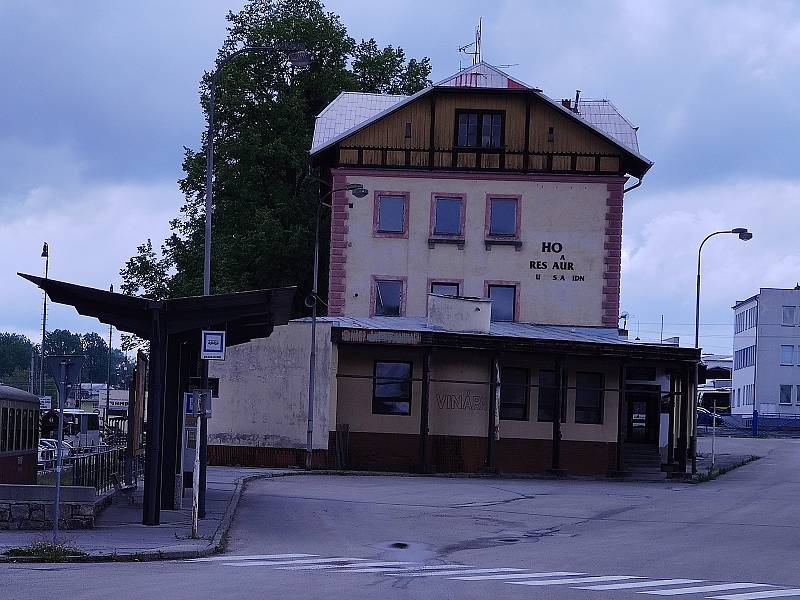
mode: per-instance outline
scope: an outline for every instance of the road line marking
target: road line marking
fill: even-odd
[[[642,582],[634,582],[596,585],[592,586],[578,587],[577,589],[601,591],[606,590],[629,589],[635,588],[654,587],[680,584],[697,583],[701,583],[705,580],[681,579],[666,579],[662,580],[658,580]]]
[[[348,568],[347,572],[368,573],[383,573],[388,571],[392,573],[389,574],[397,575],[406,572],[429,571],[433,570],[454,569],[468,569],[472,567],[469,565],[464,565],[453,564],[447,565],[423,566],[405,569],[379,568]]]
[[[190,559],[183,562],[206,562],[225,561],[248,560],[284,559],[293,558],[313,557],[319,555],[309,554],[274,554],[270,555],[252,555],[238,556],[232,555],[222,556],[218,556],[203,558]]]
[[[578,583],[588,583],[606,581],[614,581],[630,579],[638,579],[641,577],[633,576],[594,576],[592,577],[558,579],[549,579],[530,581],[510,581],[507,583],[514,585],[542,586],[553,585],[562,585]]]
[[[676,595],[731,590],[758,587],[772,587],[767,584],[747,583],[731,583],[727,584],[721,584],[689,587],[666,590],[653,590],[636,592],[642,594],[667,595]]]
[[[585,573],[569,572],[548,572],[546,573],[516,573],[500,574],[484,575],[461,577],[453,577],[450,579],[459,580],[471,581],[484,580],[509,579],[542,578],[549,577],[572,576],[586,575]]]
[[[443,576],[469,574],[488,573],[511,572],[516,572],[523,571],[523,569],[511,568],[483,568],[479,569],[470,569],[458,571],[457,570],[433,571],[424,573],[414,572],[395,572],[387,573],[387,575],[395,575],[407,577]]]
[[[353,562],[366,561],[366,559],[356,558],[326,558],[320,559],[315,558],[311,559],[288,560],[272,561],[252,561],[234,562],[222,563],[226,566],[270,566],[281,565],[304,564],[319,564],[341,562]]]
[[[405,565],[415,564],[410,562],[368,562],[366,563],[357,563],[353,565],[343,565],[329,564],[321,565],[319,564],[300,566],[278,567],[279,570],[313,570],[336,569],[342,572],[350,572],[352,567],[389,567],[393,566],[398,567]]]
[[[709,597],[717,600],[756,600],[766,598],[800,596],[800,588],[791,588],[793,589],[771,590],[726,595]]]

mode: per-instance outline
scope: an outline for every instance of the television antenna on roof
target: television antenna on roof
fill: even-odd
[[[479,23],[475,31],[475,40],[472,42],[458,48],[458,52],[461,53],[472,56],[472,65],[475,65],[481,62],[481,44],[482,22],[482,17],[479,18]]]

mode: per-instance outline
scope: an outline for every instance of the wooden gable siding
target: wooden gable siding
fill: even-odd
[[[620,151],[615,147],[589,129],[582,126],[549,105],[537,100],[531,104],[530,152],[559,153],[597,154],[620,156]],[[553,128],[553,142],[548,141],[549,127]]]
[[[516,93],[434,93],[426,95],[346,138],[337,145],[338,165],[377,166],[434,169],[468,169],[540,172],[620,173],[623,166],[621,150],[550,105],[531,95]],[[465,149],[454,148],[456,116],[458,110],[500,111],[504,113],[504,145],[501,150]],[[407,123],[411,123],[411,138],[405,136]],[[526,119],[529,130],[527,144],[525,139]]]
[[[354,146],[380,148],[428,148],[430,124],[430,103],[425,97],[389,115],[347,138],[340,145],[347,147]],[[406,123],[411,123],[411,140],[405,139],[405,133]]]

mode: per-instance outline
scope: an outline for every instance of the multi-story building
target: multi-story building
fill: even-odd
[[[317,118],[310,159],[333,188],[328,313],[320,330],[313,434],[320,463],[375,469],[473,471],[485,468],[517,472],[561,470],[578,473],[609,473],[650,461],[680,471],[691,454],[696,349],[630,343],[618,330],[624,185],[630,176],[641,179],[653,164],[639,152],[636,130],[609,101],[556,100],[482,62],[409,97],[343,92]],[[268,339],[236,350],[220,373],[220,402],[232,411],[216,415],[211,429],[210,454],[220,462],[296,460],[305,440],[306,366],[300,358],[308,353],[308,323],[300,321]],[[358,183],[371,192],[365,199],[349,198],[346,186]]]
[[[731,404],[732,414],[750,418],[756,410],[761,416],[786,417],[800,415],[800,285],[792,289],[761,288],[759,293],[734,305],[734,355]]]

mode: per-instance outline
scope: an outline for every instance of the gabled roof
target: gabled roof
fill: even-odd
[[[639,153],[636,130],[608,100],[585,100],[579,102],[579,113],[567,108],[560,102],[547,97],[540,89],[529,86],[487,63],[480,62],[410,96],[405,96],[343,92],[317,116],[311,151],[312,156],[328,148],[405,106],[437,89],[457,87],[462,88],[507,89],[526,90],[564,115],[581,123],[615,146],[647,165],[642,172],[646,172],[654,163]]]

